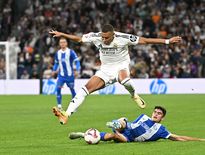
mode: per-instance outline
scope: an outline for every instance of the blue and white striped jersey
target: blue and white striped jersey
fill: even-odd
[[[73,63],[76,62],[76,70],[79,71],[80,69],[80,63],[76,54],[77,53],[73,52],[75,51],[68,48],[64,51],[61,49],[56,52],[55,59],[55,63],[53,67],[54,72],[55,71],[59,69],[58,74],[58,76],[67,78],[72,77],[74,76],[73,67]]]
[[[172,134],[170,132],[166,130],[166,128],[162,125],[153,121],[151,118],[144,114],[141,114],[136,120],[132,122],[127,122],[127,126],[122,133],[123,135],[127,137],[129,141],[155,141],[162,138],[165,139],[170,138],[168,137]]]

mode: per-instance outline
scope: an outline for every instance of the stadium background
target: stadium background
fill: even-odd
[[[136,34],[140,36],[168,38],[175,35],[180,35],[183,39],[182,44],[171,46],[155,46],[151,45],[147,46],[135,46],[130,48],[131,62],[131,73],[133,78],[198,78],[205,77],[205,10],[205,5],[204,0],[189,0],[185,1],[179,0],[147,0],[143,1],[125,0],[110,1],[102,0],[75,0],[2,0],[0,3],[1,16],[0,21],[0,41],[19,41],[18,54],[17,79],[34,79],[42,77],[45,78],[50,78],[54,54],[57,49],[57,40],[51,37],[47,32],[53,28],[57,30],[69,33],[74,33],[80,35],[92,31],[96,32],[101,30],[101,26],[106,23],[110,23],[114,25],[117,31]],[[92,76],[99,67],[98,53],[94,46],[85,45],[81,46],[71,42],[70,47],[76,50],[82,65],[81,73],[79,78],[88,78]],[[0,73],[0,79],[5,79],[5,70],[3,57],[1,58]],[[3,49],[0,50],[0,55],[3,55]],[[41,54],[44,60],[41,61]]]
[[[205,0],[146,0],[142,1],[138,0],[101,0],[0,0],[0,41],[18,42],[19,46],[15,47],[18,52],[17,63],[17,74],[16,79],[37,79],[41,78],[50,79],[54,53],[58,49],[57,40],[51,37],[47,32],[52,28],[61,31],[81,35],[90,31],[99,31],[104,23],[111,23],[120,31],[147,37],[157,37],[168,38],[175,35],[180,35],[183,39],[182,44],[171,46],[160,45],[138,46],[130,47],[131,63],[131,74],[133,78],[205,78]],[[54,95],[44,96],[46,95],[0,95],[0,154],[115,154],[132,154],[149,155],[158,154],[165,155],[181,154],[191,155],[195,154],[202,155],[205,148],[203,142],[195,142],[181,143],[166,141],[160,141],[155,143],[129,144],[101,143],[98,145],[92,146],[86,145],[83,140],[71,141],[67,139],[67,134],[72,131],[84,131],[92,126],[102,131],[111,131],[105,127],[105,122],[122,116],[126,116],[131,120],[135,119],[138,114],[143,113],[149,115],[155,104],[164,106],[168,109],[168,113],[167,117],[163,123],[171,132],[179,134],[205,138],[204,112],[205,107],[204,103],[205,95],[186,95],[141,95],[149,103],[146,110],[137,109],[130,99],[128,95],[97,95],[89,96],[78,112],[69,121],[68,126],[60,126],[57,121],[52,115],[50,110],[52,106],[56,104]],[[81,61],[82,68],[79,78],[88,78],[93,75],[99,66],[98,52],[94,46],[86,45],[80,45],[70,41],[70,47],[76,50]],[[5,66],[5,48],[0,45],[0,79],[6,79]],[[65,95],[63,99],[64,108],[72,96]],[[0,89],[5,86],[0,82]]]

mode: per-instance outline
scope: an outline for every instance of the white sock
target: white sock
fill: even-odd
[[[77,108],[82,104],[86,96],[90,94],[89,93],[86,87],[82,87],[76,95],[71,101],[66,111],[66,113],[69,117],[70,115],[71,117],[72,113],[76,112]]]
[[[122,81],[121,82],[121,83],[128,91],[131,95],[133,97],[135,93],[135,90],[134,85],[131,79],[130,78],[126,78]]]
[[[59,106],[57,107],[61,109],[62,107],[62,105],[61,104],[56,105]]]

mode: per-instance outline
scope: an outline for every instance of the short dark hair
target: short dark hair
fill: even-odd
[[[155,106],[154,110],[155,109],[160,109],[162,112],[164,117],[166,114],[166,109],[164,107],[160,106]]]
[[[60,43],[60,40],[66,40],[67,44],[69,44],[69,41],[66,37],[62,36],[58,38],[58,43]]]
[[[62,36],[59,38],[59,42],[61,39],[66,39],[64,40],[68,41],[66,37]]]
[[[102,29],[103,34],[104,33],[109,32],[113,32],[114,30],[113,26],[111,24],[107,24],[103,26]]]

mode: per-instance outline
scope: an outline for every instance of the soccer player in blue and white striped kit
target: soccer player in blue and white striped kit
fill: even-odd
[[[53,68],[53,76],[57,73],[58,73],[57,84],[57,97],[56,95],[57,100],[57,104],[59,109],[62,109],[62,98],[61,89],[63,86],[65,82],[67,86],[68,86],[71,92],[73,98],[76,94],[74,87],[74,79],[80,72],[80,67],[81,69],[80,63],[78,59],[77,55],[73,49],[68,48],[68,43],[66,39],[67,38],[61,37],[59,40],[59,44],[60,48],[56,53],[55,58],[55,62]],[[75,66],[76,71],[74,71],[74,69],[73,64],[75,63],[76,68]]]
[[[113,120],[112,122],[107,122],[107,126],[113,129],[113,133],[100,132],[101,140],[104,141],[108,141],[113,140],[119,142],[137,142],[152,141],[156,141],[160,139],[168,139],[178,141],[205,141],[205,139],[198,138],[185,136],[182,136],[170,133],[161,123],[160,125],[161,119],[162,121],[166,114],[166,109],[160,106],[156,106],[153,111],[152,116],[151,118],[144,114],[141,115],[132,122],[128,122],[127,118],[124,117],[117,120]],[[82,137],[84,137],[84,133],[80,132],[72,132],[74,133],[70,133],[69,137],[70,139],[74,139]]]

